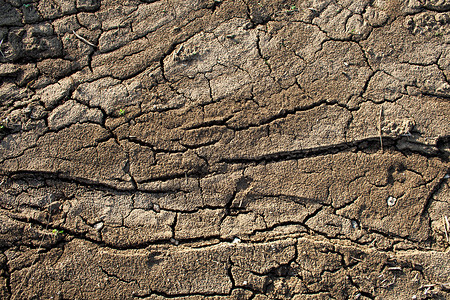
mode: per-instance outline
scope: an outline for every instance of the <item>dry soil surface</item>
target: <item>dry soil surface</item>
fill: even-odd
[[[150,299],[450,299],[450,189],[449,185],[450,115],[450,0],[159,0],[0,0],[0,299]]]

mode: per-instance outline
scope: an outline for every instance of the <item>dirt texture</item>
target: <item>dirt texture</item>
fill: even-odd
[[[256,299],[450,299],[450,162],[450,0],[81,0],[0,0],[0,299]]]

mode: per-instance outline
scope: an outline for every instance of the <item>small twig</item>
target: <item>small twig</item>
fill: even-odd
[[[178,50],[177,50],[175,54],[177,55],[175,56],[179,56],[182,51],[183,51],[184,47],[182,44]]]
[[[384,285],[379,286],[382,288],[387,288],[395,284],[396,280],[396,276],[394,276],[393,279],[393,281]],[[388,279],[386,279],[381,282],[383,283]]]
[[[444,226],[445,234],[447,242],[448,244],[449,242],[449,236],[448,231],[450,230],[450,226],[447,216],[445,216],[443,217],[444,221]]]
[[[424,285],[420,287],[419,286],[419,290],[424,289],[423,294],[424,295],[426,296],[431,295],[431,296],[437,293],[435,292],[437,291],[432,290],[433,287],[433,290],[436,285],[434,284],[430,284],[428,285]]]
[[[77,34],[74,30],[72,30],[73,34],[82,41],[87,44],[93,47],[97,48],[97,45],[94,44],[90,42],[81,36]]]
[[[383,153],[383,149],[382,132],[382,117],[383,111],[383,107],[382,105],[379,113],[378,125],[380,126],[378,126],[380,142],[381,153]]]
[[[350,256],[350,258],[360,262],[364,261],[362,259],[356,258],[352,256]]]
[[[391,271],[397,270],[395,271],[400,271],[403,269],[400,267],[388,267],[390,268],[386,268]]]
[[[428,284],[426,285],[421,285],[419,288],[419,290],[433,287],[436,285],[434,284]]]
[[[0,42],[0,52],[5,59],[5,56],[1,49],[2,44],[3,42],[3,38]]]

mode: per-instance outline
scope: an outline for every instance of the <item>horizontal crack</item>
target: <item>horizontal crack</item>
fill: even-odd
[[[352,151],[356,148],[357,151],[365,151],[379,149],[380,145],[379,137],[374,137],[355,141],[314,148],[269,154],[252,158],[227,158],[219,160],[219,162],[233,164],[270,162],[274,162],[288,160],[301,159],[339,153],[345,151]],[[423,146],[424,150],[422,151],[416,149],[406,148],[399,150],[396,146],[399,141],[411,141],[406,137],[395,137],[383,136],[383,145],[392,150],[397,151],[403,151],[407,150],[427,157],[439,157],[445,161],[447,161],[450,153],[442,149],[442,145],[438,148],[433,146],[418,143],[414,143]]]

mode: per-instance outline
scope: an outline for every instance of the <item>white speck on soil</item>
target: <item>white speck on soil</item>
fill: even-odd
[[[234,244],[240,243],[241,241],[239,238],[235,237],[232,242]]]
[[[397,201],[397,199],[395,197],[389,196],[387,200],[387,203],[389,207],[391,207],[395,205]]]
[[[104,224],[103,222],[98,222],[100,223],[97,223],[93,225],[94,229],[97,229],[95,230],[99,231],[103,228]]]

